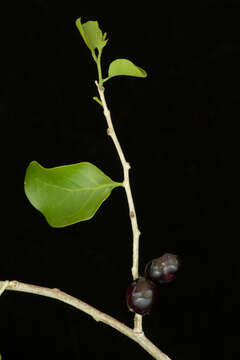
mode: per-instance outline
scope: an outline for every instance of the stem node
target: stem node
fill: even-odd
[[[134,211],[130,211],[130,217],[133,218],[135,217],[135,215]]]

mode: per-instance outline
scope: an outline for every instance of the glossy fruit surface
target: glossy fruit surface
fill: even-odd
[[[178,271],[180,263],[178,257],[173,254],[167,253],[162,256],[158,258],[154,259],[147,264],[145,270],[145,277],[150,280],[157,284],[164,283],[168,283],[174,280],[176,276],[176,272]]]
[[[153,281],[148,280],[143,277],[139,277],[139,278],[131,283],[128,287],[126,293],[126,299],[127,305],[130,311],[132,311],[141,315],[145,315],[150,313],[152,310],[155,304],[157,296],[157,290],[156,286],[151,282]]]

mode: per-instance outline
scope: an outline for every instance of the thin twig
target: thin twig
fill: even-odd
[[[52,289],[19,282],[15,280],[13,281],[0,281],[0,292],[5,290],[9,290],[39,295],[55,299],[68,304],[82,311],[91,316],[97,321],[102,322],[110,326],[123,334],[131,339],[137,343],[150,354],[154,358],[158,360],[170,360],[170,358],[166,355],[151,342],[143,333],[139,334],[132,329],[120,322],[114,318],[102,312],[82,301],[56,288]]]
[[[133,255],[132,270],[133,280],[137,279],[139,275],[138,271],[139,263],[139,242],[140,232],[138,226],[136,213],[130,185],[129,176],[130,164],[126,160],[122,149],[114,129],[113,124],[111,119],[111,115],[105,100],[104,91],[104,87],[99,85],[97,81],[95,81],[99,94],[103,108],[104,115],[106,119],[108,127],[107,134],[111,137],[113,142],[115,146],[121,162],[123,169],[124,179],[123,183],[125,190],[129,207],[129,214],[131,222],[132,227],[133,239]],[[142,316],[135,314],[134,327],[136,333],[142,333]]]

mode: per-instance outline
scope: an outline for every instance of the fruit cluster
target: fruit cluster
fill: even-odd
[[[131,283],[128,287],[126,293],[126,300],[129,310],[141,315],[145,315],[150,313],[153,309],[158,297],[159,284],[168,283],[174,280],[177,272],[179,268],[179,260],[177,256],[173,254],[167,253],[160,257],[152,260],[146,265],[145,270],[144,277],[140,277]]]

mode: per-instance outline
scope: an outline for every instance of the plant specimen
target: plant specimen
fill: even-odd
[[[92,316],[96,321],[100,321],[116,329],[136,342],[156,359],[165,360],[170,359],[148,339],[144,334],[142,326],[142,316],[150,313],[157,303],[159,284],[173,280],[179,264],[177,257],[171,254],[165,254],[147,264],[144,277],[139,276],[139,242],[140,232],[138,227],[137,218],[130,185],[129,176],[130,165],[127,161],[114,129],[110,113],[105,98],[103,84],[116,76],[131,76],[144,78],[148,75],[145,70],[135,65],[132,61],[125,59],[116,59],[110,63],[107,77],[103,78],[101,63],[102,52],[108,41],[107,34],[102,32],[97,21],[88,21],[81,24],[81,18],[76,19],[76,25],[96,64],[98,73],[98,79],[95,83],[98,93],[93,99],[97,102],[103,111],[107,124],[107,133],[114,143],[122,165],[123,173],[123,181],[119,182],[113,180],[94,165],[88,162],[84,162],[50,168],[45,168],[36,161],[31,162],[26,171],[24,186],[26,195],[33,206],[43,214],[50,226],[58,228],[65,227],[92,218],[102,204],[110,195],[114,188],[124,188],[128,204],[132,230],[133,242],[133,254],[132,269],[133,282],[127,287],[126,300],[129,310],[135,313],[133,328],[130,328],[108,315],[99,311],[91,306],[57,289],[52,289],[23,283],[16,281],[0,281],[0,295],[6,290],[22,291],[57,299],[79,309]]]

